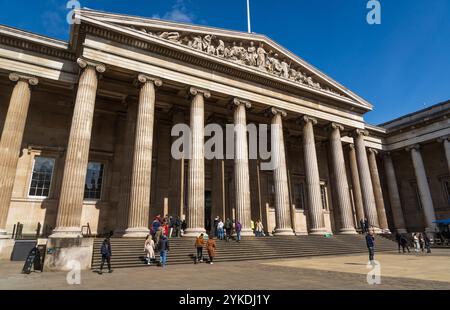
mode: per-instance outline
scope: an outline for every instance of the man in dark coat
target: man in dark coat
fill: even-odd
[[[367,233],[369,232],[369,223],[367,218],[365,219],[364,220],[364,232]]]
[[[375,249],[374,234],[373,230],[369,230],[369,231],[366,235],[366,244],[369,251],[369,261],[372,262],[373,262],[374,259]]]
[[[163,268],[165,268],[167,260],[167,253],[168,253],[170,249],[169,245],[169,241],[167,237],[163,234],[159,242],[160,259],[160,263]]]
[[[99,274],[102,274],[103,272],[104,263],[107,262],[108,268],[108,272],[110,273],[112,272],[111,265],[111,259],[112,253],[110,241],[109,239],[105,239],[102,244],[101,249],[102,260],[100,268]]]

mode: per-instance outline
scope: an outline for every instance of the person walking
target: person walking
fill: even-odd
[[[155,259],[155,243],[151,236],[152,235],[148,235],[145,241],[144,248],[144,250],[146,254],[145,260],[147,265],[151,265],[151,261]]]
[[[183,236],[187,228],[187,223],[185,219],[182,221],[181,228],[181,232],[182,232],[181,236]]]
[[[241,234],[242,226],[241,224],[237,219],[235,223],[235,227],[237,238],[237,240],[235,241],[240,242],[241,240]]]
[[[401,241],[401,237],[402,237],[400,233],[398,232],[397,231],[395,236],[398,246],[398,252],[400,255],[401,251],[401,246],[402,248]]]
[[[177,218],[175,220],[174,225],[174,229],[175,237],[179,238],[180,237],[181,221],[179,216],[177,216]]]
[[[169,232],[168,237],[170,238],[174,237],[173,236],[175,221],[174,219],[171,215],[169,218]]]
[[[363,218],[361,218],[359,222],[360,224],[361,233],[364,234],[365,232],[365,222]]]
[[[203,261],[203,249],[205,242],[203,233],[201,233],[200,236],[197,237],[195,242],[196,252],[196,263],[202,261]]]
[[[369,223],[367,218],[365,218],[364,221],[364,233],[368,233],[369,231]]]
[[[425,232],[424,235],[424,243],[426,251],[426,253],[430,254],[431,252],[431,241],[427,234]]]
[[[217,239],[218,237],[218,224],[220,219],[219,216],[216,216],[214,220],[214,232],[213,237],[214,235]]]
[[[111,270],[111,261],[112,251],[110,241],[109,239],[105,239],[102,244],[101,249],[102,260],[100,268],[99,274],[102,274],[103,273],[103,269],[105,262],[107,262],[108,270],[109,273],[113,272],[112,268]]]
[[[231,238],[231,235],[233,226],[233,222],[228,218],[227,219],[224,226],[225,226],[226,236],[226,240],[228,243]]]
[[[420,233],[418,237],[419,239],[420,248],[422,253],[424,252],[425,247],[425,243],[424,238],[422,233]]]
[[[224,238],[224,224],[222,220],[223,219],[219,219],[218,226],[217,225],[218,233],[218,238],[221,240],[225,239]]]
[[[161,225],[160,217],[159,215],[154,218],[154,219],[151,226],[151,233],[154,239],[158,229],[159,229]]]
[[[168,238],[163,234],[159,242],[160,261],[160,265],[164,268],[166,267],[167,260],[167,256],[170,249],[169,242]]]
[[[369,253],[369,260],[371,264],[374,260],[375,250],[375,243],[374,234],[373,230],[370,230],[366,235],[366,243]]]
[[[209,264],[213,264],[213,261],[216,255],[216,244],[215,237],[209,238],[206,244],[206,247],[208,252],[209,260]]]
[[[419,254],[420,250],[420,246],[419,237],[417,233],[414,233],[413,238],[415,253],[418,254]]]
[[[410,250],[408,245],[408,241],[406,237],[407,236],[401,235],[400,239],[400,243],[404,254],[405,252],[406,254],[405,248],[410,254]]]
[[[256,223],[255,231],[256,233],[256,237],[262,237],[263,235],[264,226],[263,225],[261,220],[259,218]]]

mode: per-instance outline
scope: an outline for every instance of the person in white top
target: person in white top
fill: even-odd
[[[151,265],[151,261],[155,259],[155,244],[151,236],[152,235],[148,235],[145,241],[144,248],[145,254],[146,252],[146,259],[145,257],[146,263],[147,265]]]
[[[217,226],[218,232],[218,238],[221,240],[225,239],[224,238],[224,224],[222,220],[220,219]]]

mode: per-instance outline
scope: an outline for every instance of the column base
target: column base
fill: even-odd
[[[49,238],[83,238],[82,234],[81,229],[80,227],[56,227],[53,231]]]
[[[138,227],[140,228],[130,228],[126,229],[124,233],[122,235],[123,238],[145,238],[150,234],[150,230],[148,228],[142,227]]]
[[[206,233],[206,230],[203,228],[190,228],[186,229],[183,235],[183,237],[193,237],[197,238],[201,233]]]
[[[12,252],[15,244],[15,240],[13,239],[7,238],[4,238],[0,239],[0,260],[10,260],[11,258]]]
[[[319,228],[311,229],[309,233],[309,235],[324,235],[328,233],[328,232],[325,227],[323,228]]]
[[[241,236],[246,236],[248,237],[252,236],[256,236],[255,235],[252,229],[250,228],[246,228],[248,229],[242,229],[241,232]]]
[[[353,235],[357,234],[356,230],[353,228],[342,228],[341,230],[340,228],[339,234],[346,235]]]
[[[274,235],[275,236],[295,236],[295,235],[292,229],[290,228],[286,228],[288,229],[276,229]]]

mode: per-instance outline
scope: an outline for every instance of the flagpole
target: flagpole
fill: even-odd
[[[250,9],[250,0],[247,0],[247,12],[248,28],[248,33],[251,33],[251,24]]]

